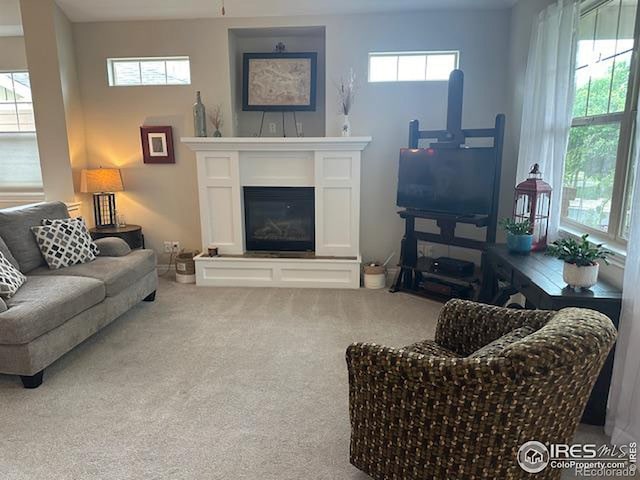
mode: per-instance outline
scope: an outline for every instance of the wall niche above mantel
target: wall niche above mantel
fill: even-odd
[[[262,111],[242,111],[243,54],[248,53],[272,53],[279,42],[283,43],[288,53],[301,52],[317,52],[316,111],[299,111],[294,114],[299,128],[297,130],[293,112],[284,112],[284,125],[286,136],[291,137],[298,135],[306,137],[325,137],[325,91],[326,87],[325,46],[325,26],[310,26],[308,27],[239,28],[229,29],[229,39],[230,79],[233,116],[233,135],[240,137],[253,137],[259,135],[262,117]],[[283,137],[283,113],[278,111],[265,113],[262,133],[262,137]]]

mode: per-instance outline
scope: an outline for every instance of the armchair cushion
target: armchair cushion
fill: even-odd
[[[494,357],[502,354],[503,351],[512,344],[524,339],[528,336],[536,331],[535,329],[529,326],[523,326],[508,333],[472,353],[468,358],[483,358]]]
[[[430,340],[426,340],[424,341],[415,343],[411,345],[404,347],[405,351],[417,353],[419,354],[437,357],[454,358],[459,356],[455,353],[442,347],[435,342]]]
[[[127,243],[123,239],[116,237],[105,237],[95,240],[94,244],[95,243],[99,249],[99,256],[110,257],[118,257],[125,256],[131,253],[131,249]]]
[[[440,313],[436,330],[435,340],[440,345],[465,357],[514,330],[523,326],[529,326],[537,330],[544,326],[555,315],[554,311],[513,309],[481,304],[469,301],[455,299],[447,302]]]

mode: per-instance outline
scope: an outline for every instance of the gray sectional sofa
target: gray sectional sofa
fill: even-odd
[[[50,271],[41,255],[30,227],[41,224],[42,219],[69,218],[66,205],[58,201],[24,207],[0,210],[0,251],[27,276],[27,281],[14,296],[4,301],[0,308],[0,373],[20,375],[25,388],[37,388],[42,382],[44,369],[67,352],[101,329],[142,300],[154,301],[157,284],[156,256],[152,250],[125,250],[123,256],[98,256],[93,262]]]

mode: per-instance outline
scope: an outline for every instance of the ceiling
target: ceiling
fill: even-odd
[[[517,0],[225,0],[226,17],[250,17],[339,14],[373,12],[406,11],[435,8],[500,8],[512,6]],[[70,19],[75,22],[201,18],[220,16],[221,0],[56,0]],[[3,28],[14,28],[20,24],[18,0],[0,0],[0,35]]]

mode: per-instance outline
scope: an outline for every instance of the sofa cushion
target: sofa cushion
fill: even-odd
[[[8,310],[0,314],[0,344],[24,344],[61,325],[76,315],[101,302],[105,297],[105,287],[103,282],[90,278],[58,275],[60,276],[28,276],[27,281],[14,296],[6,301]]]
[[[5,312],[8,308],[5,302],[1,297],[0,300],[0,313],[1,313]]]
[[[34,236],[31,231],[30,227],[41,225],[42,219],[69,218],[66,205],[61,202],[49,202],[25,207],[18,207],[0,210],[0,235],[17,261],[22,272],[26,273],[45,264]]]
[[[495,357],[501,355],[506,348],[516,342],[522,340],[529,335],[535,332],[535,328],[528,326],[522,326],[524,327],[517,328],[479,349],[466,358],[480,358]]]
[[[131,249],[127,243],[122,239],[118,237],[106,237],[95,240],[95,244],[98,246],[100,256],[111,257],[118,257],[128,255],[131,251]]]
[[[2,238],[0,236],[0,253],[15,267],[19,269],[19,265],[17,261],[13,256],[11,252],[6,244]]]
[[[0,298],[9,298],[14,295],[19,288],[23,285],[27,278],[11,263],[10,263],[0,251]]]
[[[45,267],[32,271],[31,275],[39,276],[41,275],[54,276],[58,275],[88,277],[100,280],[106,285],[106,296],[114,296],[156,268],[155,253],[151,250],[134,250],[128,255],[120,257],[98,257],[90,263],[68,267],[57,270],[50,270]]]

